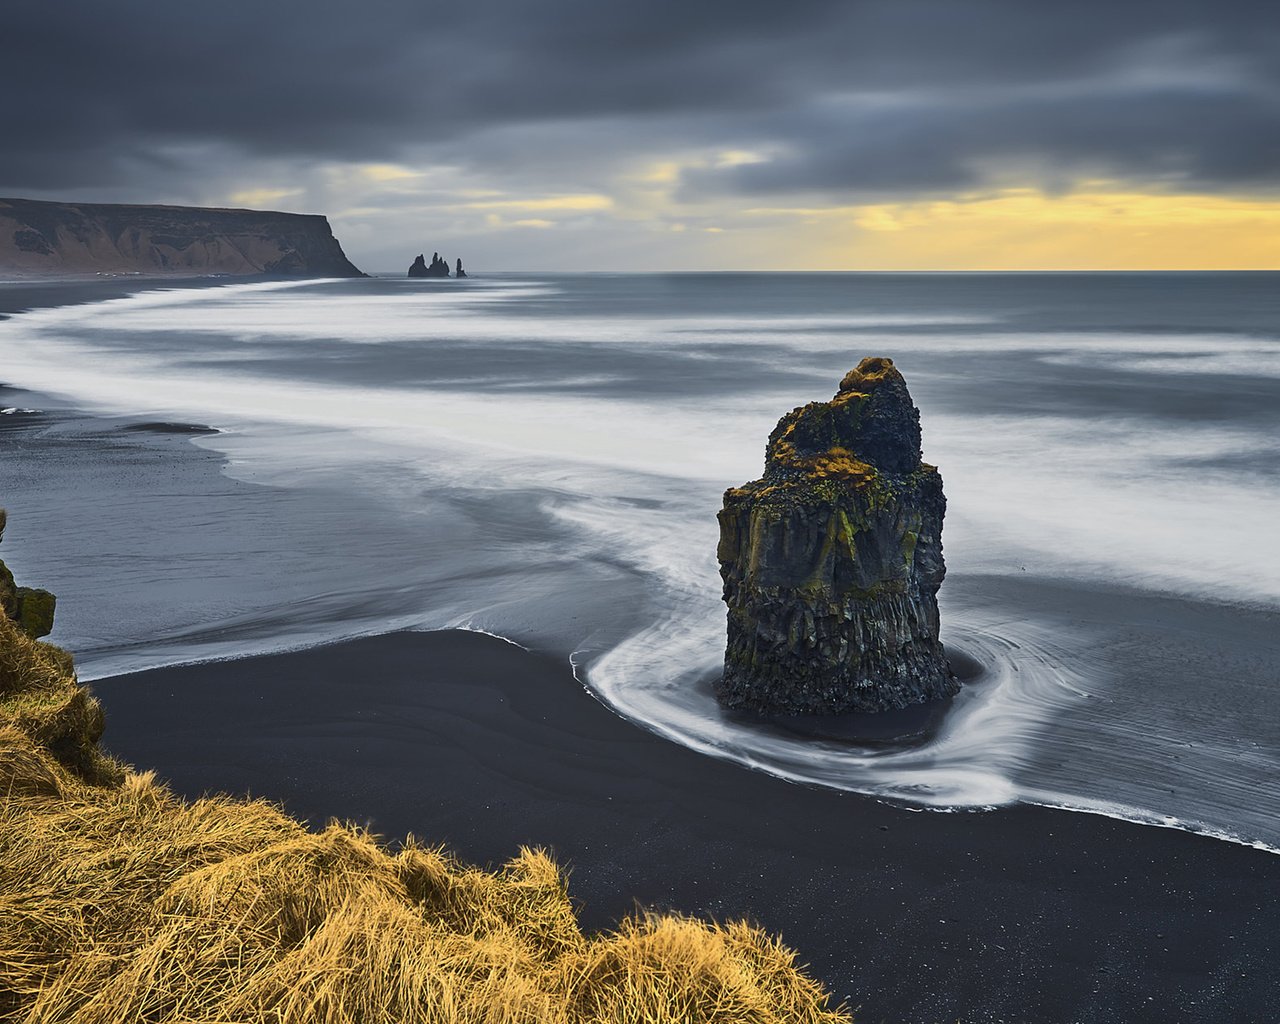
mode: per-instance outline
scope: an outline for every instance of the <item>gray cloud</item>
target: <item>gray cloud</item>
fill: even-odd
[[[686,172],[681,193],[688,199],[727,191],[750,195],[812,191],[848,200],[938,194],[996,184],[1064,188],[1080,178],[1131,181],[1145,187],[1217,190],[1270,191],[1280,186],[1280,95],[1273,91],[1190,85],[1126,87],[1060,95],[1029,90],[996,96],[938,96],[928,100],[892,105],[850,103],[837,112],[817,105],[760,130],[782,153],[762,162]],[[1019,170],[1025,180],[1010,180],[1009,169]]]
[[[1019,167],[1027,185],[1065,188],[1075,176],[1112,175],[1139,182],[1224,190],[1275,188],[1280,182],[1280,17],[1273,3],[1114,0],[1053,5],[1016,0],[821,0],[706,2],[663,0],[504,0],[468,4],[275,0],[270,3],[179,4],[168,0],[16,0],[8,6],[0,56],[0,95],[5,98],[0,191],[122,198],[196,198],[238,173],[291,161],[302,171],[320,161],[394,161],[423,155],[470,170],[600,182],[620,161],[697,145],[757,150],[765,162],[690,171],[681,184],[683,197],[810,192],[849,197],[896,196],[983,187]]]

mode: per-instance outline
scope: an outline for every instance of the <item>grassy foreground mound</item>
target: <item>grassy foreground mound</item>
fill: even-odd
[[[184,802],[155,780],[153,773],[131,773],[98,751],[103,716],[95,700],[76,682],[69,657],[0,615],[0,1021],[120,1024],[127,1021],[406,1024],[413,1022],[724,1022],[835,1024],[849,1020],[796,965],[794,953],[748,923],[715,924],[674,916],[640,915],[607,934],[586,935],[579,928],[562,873],[545,853],[526,849],[496,872],[476,869],[410,839],[394,853],[360,828],[332,824],[317,834],[269,803],[220,797]]]

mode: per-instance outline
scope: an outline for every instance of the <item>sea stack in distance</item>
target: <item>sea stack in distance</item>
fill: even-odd
[[[450,275],[447,261],[441,258],[438,252],[435,252],[429,266],[425,260],[425,254],[419,254],[408,269],[407,277],[412,278],[448,278]]]
[[[922,462],[919,415],[902,376],[889,358],[866,358],[844,378],[831,402],[814,402],[785,414],[769,437],[763,478],[725,492],[718,554],[729,613],[724,674],[715,689],[724,706],[770,714],[826,714],[891,710],[953,695],[960,688],[940,644],[936,595],[945,573],[941,541],[945,499],[938,469]]]

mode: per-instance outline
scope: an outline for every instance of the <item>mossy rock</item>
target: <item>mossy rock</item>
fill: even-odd
[[[0,613],[11,619],[16,619],[18,611],[18,590],[12,573],[7,567],[4,562],[0,560]]]
[[[56,606],[56,596],[47,590],[36,588],[19,587],[17,591],[17,604],[16,613],[13,617],[27,635],[36,638],[48,635],[53,629]]]
[[[18,730],[47,751],[68,770],[88,782],[107,785],[117,784],[122,776],[120,767],[104,754],[97,745],[103,731],[103,713],[98,701],[75,680],[70,654],[52,645],[34,640],[16,622],[0,618],[0,729],[7,727]]]
[[[725,672],[715,685],[718,699],[729,707],[771,714],[804,714],[884,711],[949,696],[958,689],[938,637],[937,592],[945,573],[940,540],[946,502],[937,470],[921,461],[919,415],[902,376],[888,358],[867,358],[845,377],[831,402],[813,402],[785,414],[770,435],[762,478],[725,491],[717,552],[728,610]]]

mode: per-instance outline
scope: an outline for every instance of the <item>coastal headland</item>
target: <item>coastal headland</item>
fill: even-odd
[[[129,205],[53,202],[0,197],[0,275],[34,278],[100,274],[175,275],[279,275],[309,277],[361,277],[363,273],[347,259],[325,216],[251,210],[151,205]]]

